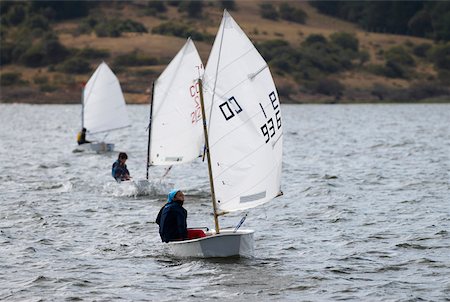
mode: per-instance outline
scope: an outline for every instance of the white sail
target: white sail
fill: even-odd
[[[205,70],[204,79],[204,94],[207,118],[213,180],[218,210],[225,212],[247,209],[267,202],[279,195],[282,161],[282,127],[279,97],[270,72],[268,65],[242,30],[229,14],[225,10],[224,15]]]
[[[98,67],[85,86],[83,99],[84,101],[84,126],[90,134],[117,129],[129,126],[130,124],[126,109],[126,105],[119,81],[106,63],[102,62]]]
[[[202,76],[204,71],[202,62],[195,46],[190,37],[183,47],[169,64],[160,76],[155,82],[152,109],[152,113],[150,147],[150,165],[168,165],[179,164],[191,161],[200,156],[204,145],[204,141],[200,103],[200,96],[197,79]]]

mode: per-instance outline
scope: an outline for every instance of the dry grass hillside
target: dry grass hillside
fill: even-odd
[[[149,87],[185,42],[185,38],[162,35],[152,33],[152,29],[164,22],[182,22],[196,28],[198,32],[215,36],[222,16],[222,9],[212,2],[208,2],[204,5],[202,18],[188,19],[185,13],[178,12],[177,7],[167,5],[167,11],[157,16],[143,14],[147,2],[120,2],[109,6],[107,2],[91,11],[91,15],[107,18],[130,19],[142,23],[147,29],[148,33],[124,33],[119,37],[99,37],[93,32],[86,34],[76,33],[81,20],[77,19],[58,23],[52,25],[62,44],[68,48],[80,49],[87,48],[103,49],[109,51],[110,56],[104,60],[110,65],[116,57],[134,52],[159,59],[159,64],[148,66],[138,66],[114,69],[122,85],[127,103],[144,103],[148,101]],[[336,32],[345,32],[354,34],[359,39],[359,48],[370,53],[370,58],[364,65],[383,63],[382,51],[396,45],[417,45],[423,43],[434,43],[430,40],[406,36],[370,33],[362,31],[354,24],[320,14],[306,2],[296,1],[288,4],[302,9],[308,15],[305,25],[282,20],[274,21],[262,18],[260,12],[261,1],[242,0],[236,2],[236,9],[229,12],[253,41],[258,43],[278,39],[286,40],[292,47],[297,47],[311,34],[320,34],[327,37]],[[28,84],[20,87],[2,87],[1,98],[2,102],[21,101],[44,103],[79,103],[81,83],[86,82],[100,60],[90,60],[92,72],[82,74],[66,74],[46,68],[29,68],[18,65],[2,65],[2,72],[18,72]],[[407,88],[414,84],[415,79],[390,78],[365,71],[361,68],[340,72],[331,76],[343,84],[345,91],[339,101],[379,101],[370,91],[377,85],[394,89]],[[288,74],[274,73],[276,84],[282,88],[289,87],[289,92],[284,99],[285,102],[335,102],[336,96],[306,92],[301,89],[303,84]],[[420,74],[419,78],[429,78],[436,77],[436,73],[431,63],[418,58],[415,70]],[[195,42],[205,65],[213,42]],[[34,79],[45,76],[55,88],[51,91],[42,92]]]

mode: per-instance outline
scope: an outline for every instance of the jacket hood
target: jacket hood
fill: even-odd
[[[167,203],[171,203],[173,200],[173,199],[178,191],[180,190],[177,189],[173,189],[175,190],[170,191],[168,195]]]

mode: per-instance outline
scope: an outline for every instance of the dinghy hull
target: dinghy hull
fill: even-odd
[[[197,257],[202,258],[225,257],[231,257],[235,256],[246,257],[252,257],[254,252],[254,240],[253,238],[254,230],[239,230],[235,232],[231,229],[229,230],[223,230],[218,234],[213,233],[205,237],[196,239],[172,242],[168,243],[171,253],[177,257]]]
[[[77,148],[73,150],[74,153],[85,152],[90,152],[92,151],[98,153],[114,152],[114,147],[115,145],[111,143],[99,142],[92,142],[94,143],[83,144],[76,147]]]
[[[98,142],[100,143],[90,143],[90,149],[95,152],[97,153],[112,152],[114,151],[114,144],[102,142]]]

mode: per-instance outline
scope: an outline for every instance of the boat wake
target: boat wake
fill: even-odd
[[[111,195],[117,197],[121,197],[125,196],[127,197],[150,196],[165,196],[169,191],[173,189],[174,185],[175,184],[159,180],[157,181],[151,181],[144,179],[138,180],[124,181],[120,183],[112,182],[105,184],[103,188],[103,195]]]

